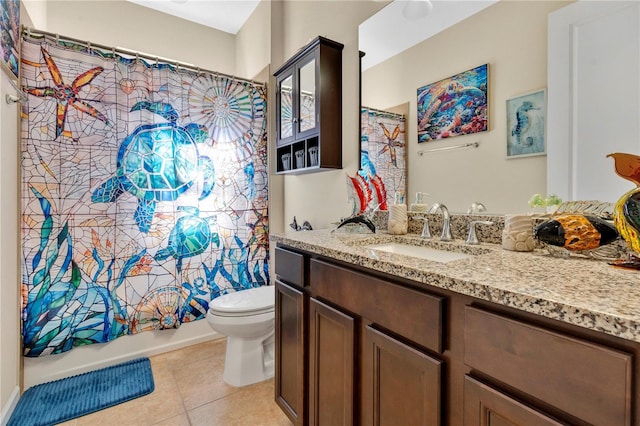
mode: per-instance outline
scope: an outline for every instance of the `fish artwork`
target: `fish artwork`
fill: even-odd
[[[560,247],[572,252],[587,253],[609,244],[618,239],[619,235],[615,227],[606,221],[595,216],[583,214],[564,214],[553,217],[535,227],[534,234],[535,238],[552,246]]]

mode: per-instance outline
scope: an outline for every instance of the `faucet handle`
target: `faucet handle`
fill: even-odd
[[[472,221],[470,222],[469,233],[465,243],[474,245],[479,244],[479,241],[476,234],[476,224],[488,225],[492,225],[494,223],[491,221]]]
[[[467,211],[467,214],[472,214],[477,213],[486,212],[487,210],[483,203],[479,202],[473,202]]]
[[[421,238],[431,238],[432,236],[430,232],[429,224],[428,219],[427,217],[423,217],[421,218],[424,222],[423,228],[421,234]]]

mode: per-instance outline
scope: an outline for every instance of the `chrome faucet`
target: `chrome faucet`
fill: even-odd
[[[441,235],[440,240],[445,241],[452,241],[453,239],[451,234],[450,225],[450,216],[449,212],[447,208],[444,204],[439,203],[435,203],[430,209],[427,213],[436,213],[441,212],[443,216],[443,226]]]
[[[468,244],[473,244],[471,245],[479,244],[479,241],[476,234],[476,226],[477,224],[488,225],[493,225],[493,221],[471,221],[470,224],[469,233],[466,242]]]

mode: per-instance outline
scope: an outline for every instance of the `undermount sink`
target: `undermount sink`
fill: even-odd
[[[443,263],[464,259],[468,259],[474,256],[470,254],[447,250],[442,250],[424,246],[412,245],[394,242],[390,242],[388,243],[376,244],[365,246],[369,249],[413,257]]]

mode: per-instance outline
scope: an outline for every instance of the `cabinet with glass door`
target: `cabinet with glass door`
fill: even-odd
[[[276,173],[305,173],[331,169],[338,169],[342,167],[342,54],[343,44],[318,36],[286,62],[275,73],[277,89],[276,96]]]

